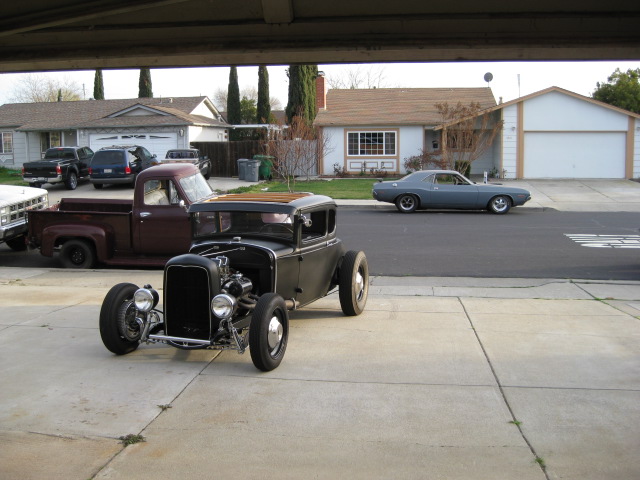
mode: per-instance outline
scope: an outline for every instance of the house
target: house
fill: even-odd
[[[228,125],[208,97],[176,97],[172,98],[147,98],[112,100],[97,100],[7,104],[0,106],[0,131],[2,135],[2,148],[0,152],[0,166],[19,168],[23,163],[41,159],[42,153],[52,146],[88,146],[95,151],[106,146],[135,144],[143,146],[162,159],[168,149],[187,148],[194,142],[215,142],[228,141]]]
[[[404,160],[423,151],[430,152],[438,151],[440,147],[441,132],[435,129],[442,123],[442,117],[435,105],[446,102],[450,105],[477,103],[484,109],[495,107],[496,102],[490,88],[386,88],[364,89],[332,89],[325,93],[321,84],[317,89],[318,111],[314,125],[321,128],[324,135],[329,137],[330,151],[325,152],[318,169],[321,174],[333,174],[335,168],[352,173],[371,170],[404,173]],[[486,168],[492,165],[495,152],[490,151],[475,162],[474,167]],[[318,77],[319,83],[324,81],[323,77]]]
[[[503,121],[503,127],[489,148],[471,166],[471,174],[491,172],[503,178],[640,178],[640,115],[556,87],[552,87],[509,102],[496,104],[490,88],[329,90],[324,96],[323,78],[318,88],[319,108],[315,123],[330,140],[331,148],[319,162],[319,172],[332,175],[337,168],[350,172],[367,171],[386,171],[392,173],[405,173],[404,160],[421,152],[436,153],[441,148],[443,124],[434,104],[446,102],[450,105],[478,102],[496,122]]]

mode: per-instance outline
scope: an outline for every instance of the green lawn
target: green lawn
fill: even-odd
[[[292,187],[296,192],[310,192],[315,194],[324,195],[337,199],[372,199],[371,191],[373,186],[377,181],[376,179],[365,179],[357,178],[355,179],[341,179],[321,180],[303,181],[297,180]],[[287,185],[279,180],[270,182],[260,183],[250,187],[242,187],[231,191],[230,193],[255,192],[267,191],[268,192],[288,192]]]
[[[16,170],[8,169],[4,167],[0,167],[0,184],[11,185],[15,185],[26,186],[29,184],[22,180],[22,175],[20,170]]]

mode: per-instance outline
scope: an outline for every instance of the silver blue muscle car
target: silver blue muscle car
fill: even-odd
[[[505,214],[513,207],[522,205],[531,199],[530,192],[524,189],[492,184],[477,184],[471,181],[456,171],[446,170],[425,170],[412,173],[398,180],[392,181],[381,181],[374,185],[372,192],[373,198],[379,201],[393,203],[401,213],[411,213],[418,209],[486,209],[496,214]]]

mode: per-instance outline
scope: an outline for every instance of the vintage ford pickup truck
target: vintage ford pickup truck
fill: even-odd
[[[213,190],[193,164],[172,164],[158,166],[140,173],[136,181],[133,200],[72,198],[61,199],[60,203],[43,210],[29,212],[29,224],[28,241],[31,246],[40,249],[42,255],[51,257],[58,250],[62,265],[69,268],[91,268],[97,263],[110,265],[163,266],[168,259],[178,254],[187,252],[191,243],[191,230],[187,208],[190,204],[214,194]]]

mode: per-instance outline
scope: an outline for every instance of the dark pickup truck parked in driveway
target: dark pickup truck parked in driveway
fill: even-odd
[[[178,164],[154,167],[139,174],[136,182],[133,200],[72,198],[63,199],[57,204],[47,209],[29,212],[29,225],[28,240],[30,245],[40,249],[42,255],[51,257],[58,250],[63,266],[70,268],[92,268],[97,262],[110,265],[161,266],[174,255],[187,252],[191,243],[191,228],[186,207],[196,201],[213,195],[213,191],[196,167],[190,164]]]
[[[42,161],[28,162],[23,165],[22,173],[24,181],[28,182],[33,187],[39,187],[46,183],[54,184],[63,182],[68,190],[75,190],[78,183],[78,178],[89,177],[89,168],[94,152],[88,147],[75,147],[59,147],[51,148],[46,151]]]

